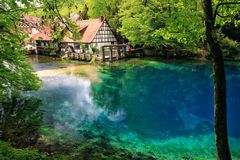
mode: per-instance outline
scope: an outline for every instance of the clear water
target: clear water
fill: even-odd
[[[141,152],[147,155],[151,155],[158,159],[204,159],[215,159],[215,149],[213,131],[213,81],[211,77],[212,69],[210,64],[206,62],[157,61],[151,60],[137,60],[135,59],[102,66],[86,65],[57,64],[52,62],[36,63],[35,67],[43,83],[43,88],[35,94],[44,100],[40,109],[43,110],[43,123],[44,129],[40,132],[52,141],[60,137],[63,143],[67,141],[80,142],[83,138],[82,133],[87,131],[94,135],[103,136],[114,146],[127,149],[131,152]],[[240,119],[240,64],[226,64],[226,70],[227,78],[228,126],[231,151],[234,159],[240,159],[240,129],[239,125]]]

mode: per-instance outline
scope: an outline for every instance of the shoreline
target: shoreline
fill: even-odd
[[[201,55],[189,56],[168,56],[170,57],[155,55],[147,56],[149,55],[138,56],[134,55],[136,56],[129,56],[125,58],[117,60],[115,60],[112,62],[109,63],[113,63],[126,60],[135,59],[143,59],[160,60],[179,60],[194,61],[211,62],[211,58],[206,56]],[[52,60],[61,61],[72,61],[73,63],[76,62],[91,64],[92,63],[105,63],[109,61],[106,61],[96,60],[92,62],[81,60],[68,59],[64,59],[59,56],[54,55],[44,55],[28,54],[27,57],[32,59],[34,56],[47,57],[51,58],[51,62]],[[231,57],[233,58],[224,57],[224,62],[240,62],[240,57]],[[139,54],[141,53],[136,53]]]

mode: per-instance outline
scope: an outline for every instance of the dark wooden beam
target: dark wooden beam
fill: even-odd
[[[113,54],[112,49],[110,46],[110,62],[112,62],[112,58]]]

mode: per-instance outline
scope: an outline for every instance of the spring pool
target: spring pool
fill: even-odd
[[[59,141],[64,145],[66,143],[76,143],[79,145],[91,141],[95,142],[104,139],[108,145],[126,150],[132,153],[139,153],[150,156],[155,159],[165,159],[169,160],[184,159],[215,159],[215,151],[213,123],[213,81],[211,76],[212,72],[211,64],[207,62],[191,62],[170,60],[166,61],[132,59],[111,64],[99,65],[79,64],[48,62],[40,62],[33,64],[36,70],[43,83],[43,87],[35,95],[44,101],[39,110],[43,111],[42,122],[40,132],[47,140],[52,142]],[[240,129],[239,125],[240,119],[240,65],[236,63],[226,63],[227,87],[228,123],[229,141],[233,159],[240,159]]]

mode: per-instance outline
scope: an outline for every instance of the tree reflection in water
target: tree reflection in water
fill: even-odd
[[[41,102],[38,98],[30,97],[26,97],[22,98],[13,98],[11,104],[7,104],[5,105],[3,119],[1,125],[2,133],[1,138],[2,140],[10,142],[13,146],[20,147],[26,147],[35,145],[39,136],[39,135],[38,131],[42,124],[42,116],[43,114],[41,110],[39,110],[39,105],[40,107]]]

